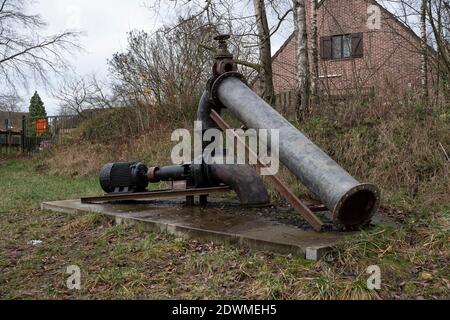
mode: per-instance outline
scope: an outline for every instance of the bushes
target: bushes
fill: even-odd
[[[385,193],[386,200],[390,202],[400,199],[402,203],[395,203],[409,207],[417,203],[424,208],[432,205],[443,204],[448,206],[448,196],[450,192],[450,165],[440,145],[450,148],[450,119],[444,115],[448,112],[448,108],[425,107],[420,104],[360,104],[356,102],[350,102],[344,106],[324,106],[317,108],[311,118],[298,126],[316,143],[332,156],[339,163],[351,173],[361,180],[375,183],[381,186]]]
[[[171,105],[157,106],[140,106],[98,110],[88,113],[89,115],[86,120],[82,122],[79,131],[81,138],[89,142],[100,143],[124,142],[131,138],[139,136],[157,130],[162,126],[168,126],[173,130],[181,127],[187,122],[193,122],[196,118],[196,114],[199,98],[192,97],[192,101],[182,108]]]

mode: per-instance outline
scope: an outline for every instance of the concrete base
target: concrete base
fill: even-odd
[[[318,260],[330,249],[344,239],[349,234],[341,233],[319,233],[303,230],[297,227],[273,221],[258,215],[258,209],[245,209],[246,215],[234,214],[233,211],[243,211],[237,206],[230,206],[225,210],[221,202],[217,201],[206,208],[198,207],[183,207],[183,198],[172,201],[162,201],[108,204],[81,204],[81,200],[75,200],[48,202],[42,204],[42,209],[66,214],[98,213],[110,217],[120,224],[141,224],[150,231],[165,232],[179,237],[190,238],[222,244],[228,243],[257,251],[267,251],[279,254],[290,254],[313,260]]]

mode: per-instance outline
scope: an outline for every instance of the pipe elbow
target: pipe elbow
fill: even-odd
[[[254,168],[248,165],[210,165],[208,174],[211,179],[217,182],[226,184],[234,190],[238,196],[242,205],[251,207],[264,206],[271,204],[270,197],[263,181]]]
[[[198,109],[197,114],[197,121],[203,122],[202,123],[202,125],[204,130],[213,129],[219,129],[219,128],[215,122],[211,119],[210,115],[212,111],[213,110],[214,110],[220,114],[221,108],[216,105],[215,103],[210,100],[208,92],[204,92],[204,93],[201,98]]]

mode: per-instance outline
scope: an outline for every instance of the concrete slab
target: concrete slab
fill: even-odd
[[[199,207],[186,207],[182,206],[183,198],[172,201],[160,201],[106,204],[82,204],[80,200],[75,200],[48,202],[42,204],[42,209],[66,214],[98,213],[110,217],[120,224],[141,224],[150,231],[165,232],[179,237],[210,241],[220,244],[227,243],[257,251],[267,251],[282,254],[290,254],[314,260],[320,259],[327,251],[344,239],[349,234],[339,233],[319,233],[269,219],[262,216],[259,209],[243,209],[231,203],[224,204],[219,200],[213,201],[211,205],[205,208]]]

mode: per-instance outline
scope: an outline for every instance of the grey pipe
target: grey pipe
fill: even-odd
[[[270,204],[270,197],[264,184],[261,178],[253,167],[246,165],[208,165],[208,175],[209,179],[219,183],[223,183],[231,187],[236,193],[242,205],[252,207],[264,206]]]
[[[199,105],[197,113],[197,121],[203,122],[202,123],[203,130],[214,129],[219,129],[219,128],[215,122],[214,122],[210,116],[212,110],[214,110],[220,114],[221,108],[216,105],[212,100],[211,102],[210,95],[206,91],[202,96]]]
[[[300,181],[313,193],[318,196],[327,208],[333,212],[335,224],[344,226],[350,229],[358,227],[369,222],[379,207],[380,201],[380,190],[373,184],[361,184],[343,169],[324,152],[248,87],[240,78],[238,74],[228,73],[217,79],[212,88],[213,95],[239,119],[249,128],[258,129],[280,129],[280,161],[297,176]]]
[[[206,166],[208,179],[211,183],[223,183],[231,187],[236,193],[241,203],[245,206],[262,206],[270,204],[270,197],[262,180],[256,171],[251,166],[243,165],[211,165]],[[201,98],[197,114],[197,121],[201,121],[202,123],[203,130],[214,129],[220,129],[216,123],[210,117],[211,111],[214,110],[220,113],[221,107],[217,106],[211,99],[209,94],[206,91]]]

